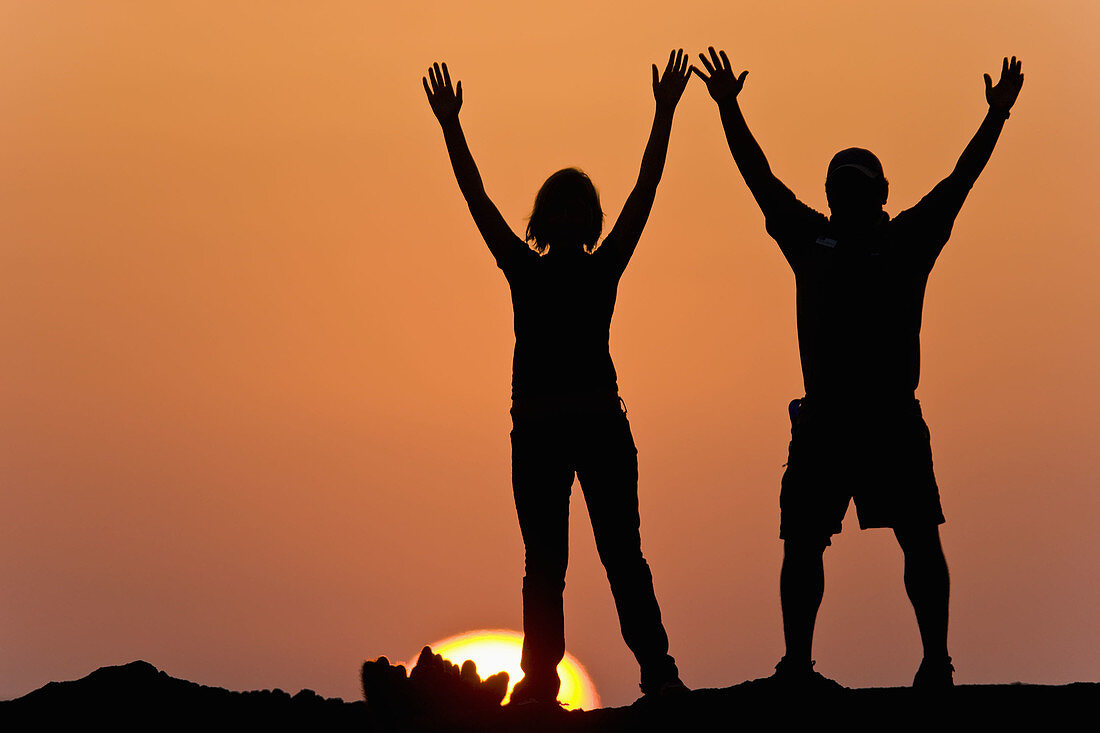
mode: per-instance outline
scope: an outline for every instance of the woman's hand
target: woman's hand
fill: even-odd
[[[452,86],[446,63],[441,64],[437,62],[428,71],[428,76],[422,78],[424,88],[431,108],[441,125],[457,116],[462,103],[462,89],[460,80],[456,87]]]
[[[682,49],[675,51],[670,51],[670,57],[663,72],[659,77],[657,65],[652,65],[652,74],[653,92],[658,109],[672,111],[680,100],[690,76],[692,68],[687,62],[687,58]]]

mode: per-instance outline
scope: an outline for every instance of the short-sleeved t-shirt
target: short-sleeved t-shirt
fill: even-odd
[[[609,332],[619,281],[626,265],[606,241],[591,254],[541,255],[518,238],[497,250],[503,253],[496,261],[510,284],[516,341],[513,362],[512,399],[617,393],[617,376],[609,351]]]
[[[859,234],[845,233],[825,216],[800,202],[788,190],[763,206],[768,233],[777,241],[796,277],[798,339],[806,396],[830,399],[902,398],[913,395],[919,379],[921,321],[924,294],[930,270],[948,238],[967,191],[961,190],[949,180],[940,184],[914,206],[891,219],[886,213],[876,226]]]

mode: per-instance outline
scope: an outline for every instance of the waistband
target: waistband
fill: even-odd
[[[875,416],[887,414],[910,413],[921,414],[920,402],[912,392],[900,394],[846,396],[830,395],[826,396],[816,395],[808,395],[799,399],[792,400],[788,408],[791,418],[804,417],[808,414],[842,417],[849,416]]]
[[[511,412],[512,416],[578,416],[604,414],[611,412],[626,413],[625,403],[616,390],[604,391],[572,393],[557,395],[542,395],[513,397]]]

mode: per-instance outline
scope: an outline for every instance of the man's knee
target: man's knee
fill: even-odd
[[[831,543],[829,537],[825,536],[810,537],[805,536],[784,539],[784,559],[801,560],[813,560],[822,556],[827,546]]]
[[[903,552],[908,557],[943,557],[943,552],[939,534],[938,524],[930,526],[900,527],[894,528],[895,535]]]

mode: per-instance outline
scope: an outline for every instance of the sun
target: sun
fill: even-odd
[[[523,637],[521,633],[509,630],[475,630],[450,637],[430,645],[433,652],[460,666],[466,659],[473,660],[482,679],[501,671],[507,672],[509,676],[509,687],[504,702],[508,702],[513,686],[524,676],[520,666],[520,660]],[[561,684],[558,700],[568,709],[593,709],[599,706],[599,698],[592,680],[576,658],[567,653],[557,669]],[[410,668],[415,664],[415,660],[409,664]]]

